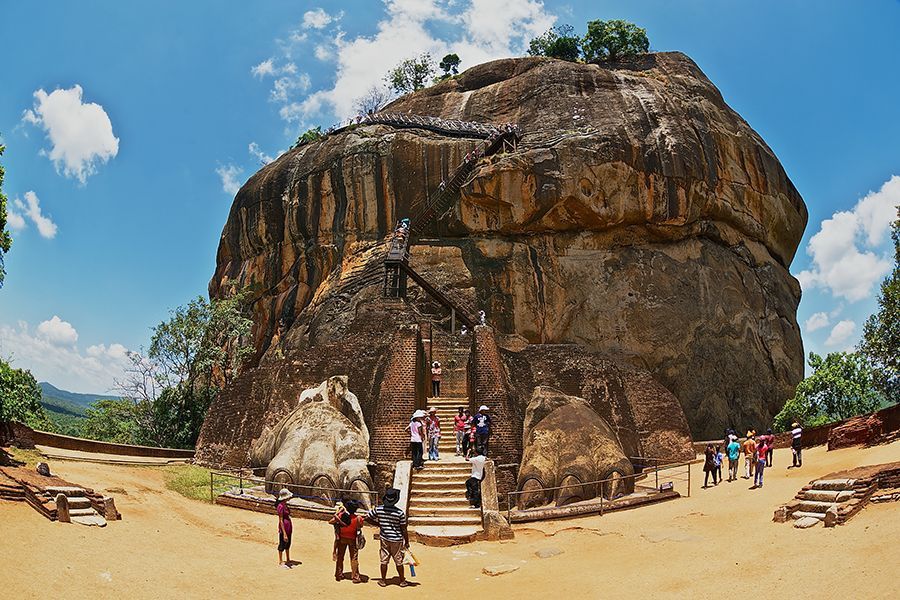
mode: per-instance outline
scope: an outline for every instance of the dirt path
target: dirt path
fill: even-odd
[[[100,490],[122,488],[112,492],[125,519],[100,529],[48,522],[24,504],[0,501],[0,597],[43,598],[71,595],[73,590],[88,592],[95,598],[244,597],[360,598],[383,597],[443,598],[495,594],[525,598],[629,598],[677,593],[703,598],[766,593],[766,597],[887,598],[900,596],[900,583],[895,566],[900,563],[900,503],[868,507],[844,527],[803,531],[771,522],[772,512],[809,480],[837,469],[900,460],[900,441],[888,446],[829,452],[820,447],[806,452],[806,466],[799,470],[785,470],[790,451],[778,450],[763,489],[751,491],[745,479],[704,490],[695,485],[693,497],[597,517],[518,527],[515,540],[502,543],[478,543],[452,548],[413,547],[421,562],[415,589],[379,588],[373,581],[360,585],[334,581],[330,554],[331,528],[320,522],[295,520],[294,555],[303,563],[290,570],[278,569],[273,541],[276,529],[274,517],[188,500],[164,488],[162,472],[155,468],[64,462],[52,464],[62,477]],[[377,544],[371,543],[362,553],[362,573],[378,577]],[[519,570],[496,578],[482,575],[482,566],[515,565]],[[534,552],[547,549],[561,550],[563,554],[541,559]]]

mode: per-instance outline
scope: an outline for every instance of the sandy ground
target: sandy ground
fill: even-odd
[[[421,563],[414,588],[378,587],[374,579],[361,585],[334,581],[331,557],[331,528],[322,522],[295,520],[293,558],[303,562],[290,570],[276,568],[276,521],[271,516],[188,500],[164,488],[161,472],[154,468],[57,461],[53,466],[63,478],[100,489],[120,487],[128,494],[113,493],[124,519],[101,529],[49,522],[23,503],[0,502],[0,598],[53,598],[88,592],[93,598],[223,598],[227,597],[306,598],[418,597],[423,598],[497,597],[540,598],[631,598],[673,594],[693,598],[752,597],[831,598],[900,598],[900,517],[900,503],[869,506],[844,527],[800,530],[770,521],[775,507],[791,498],[805,482],[841,468],[900,460],[900,442],[886,446],[825,452],[824,448],[808,449],[804,468],[786,470],[790,451],[778,450],[763,489],[750,491],[746,479],[700,490],[701,467],[695,466],[693,497],[608,515],[517,527],[515,540],[502,543],[483,542],[449,548],[413,547]],[[361,553],[362,573],[378,577],[377,545],[368,530],[369,544]],[[516,565],[517,570],[494,578],[482,574],[483,566]],[[564,551],[550,558],[538,558],[534,552],[550,548]]]

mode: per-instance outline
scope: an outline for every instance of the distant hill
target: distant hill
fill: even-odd
[[[117,396],[75,393],[60,389],[47,382],[40,382],[39,385],[42,391],[42,404],[49,414],[50,419],[54,422],[60,432],[70,435],[79,435],[79,423],[86,415],[86,409],[90,407],[92,403],[104,399],[117,399]]]
[[[74,405],[81,408],[81,413],[95,401],[105,399],[116,399],[120,396],[75,393],[60,389],[47,382],[39,382],[41,388],[45,405],[49,400],[55,405],[65,407],[68,405]]]

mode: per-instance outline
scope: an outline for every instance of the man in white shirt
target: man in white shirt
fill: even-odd
[[[481,448],[476,450],[475,455],[468,459],[472,466],[471,476],[466,482],[466,496],[469,500],[472,508],[481,508],[481,485],[484,475],[484,467],[486,459]]]
[[[794,422],[792,425],[792,430],[791,432],[792,440],[791,444],[793,457],[793,463],[792,467],[802,467],[802,443],[801,439],[802,433],[802,429],[798,423]]]

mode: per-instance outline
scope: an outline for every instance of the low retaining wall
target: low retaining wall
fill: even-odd
[[[804,428],[802,436],[803,447],[807,448],[815,446],[826,445],[833,429],[859,417],[859,416],[811,428]],[[877,416],[883,423],[882,433],[886,434],[891,432],[900,430],[900,403],[869,414]],[[775,448],[789,448],[791,444],[791,436],[790,432],[775,433]],[[717,440],[699,441],[692,442],[696,454],[704,454],[707,444],[720,445],[724,442],[721,438]],[[746,431],[737,431],[738,435],[743,435]],[[765,430],[756,432],[762,435]]]
[[[36,430],[18,422],[13,421],[5,424],[6,434],[6,440],[12,445],[25,448],[33,448],[37,445],[47,446],[55,448],[85,452],[132,456],[190,459],[194,457],[194,450],[152,447],[112,443],[68,436]]]

